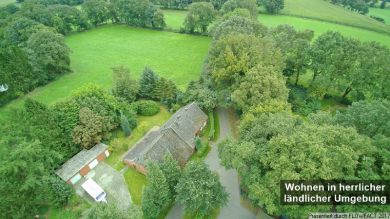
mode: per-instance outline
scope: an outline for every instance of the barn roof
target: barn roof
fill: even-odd
[[[97,158],[97,156],[104,152],[104,151],[108,149],[108,146],[102,143],[100,143],[88,150],[84,149],[67,161],[61,166],[61,168],[56,171],[56,173],[59,177],[65,181],[67,181],[77,173],[85,166],[87,165],[95,159]]]
[[[145,160],[154,160],[158,161],[162,160],[166,153],[171,153],[178,161],[182,163],[188,160],[191,155],[194,148],[195,148],[194,137],[196,133],[203,125],[207,120],[207,116],[199,107],[195,102],[193,102],[180,109],[158,130],[155,128],[147,133],[144,138],[137,142],[131,150],[125,155],[124,160],[145,164]]]

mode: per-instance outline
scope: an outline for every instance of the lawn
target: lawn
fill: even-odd
[[[187,11],[183,10],[164,10],[165,20],[167,25],[166,29],[171,30],[180,30],[180,29],[183,25]]]
[[[88,83],[96,83],[110,90],[112,84],[111,67],[119,65],[123,65],[129,67],[134,78],[138,79],[142,72],[145,66],[150,66],[160,75],[173,80],[183,90],[189,81],[198,79],[200,74],[203,62],[206,56],[211,42],[210,38],[176,33],[129,27],[124,25],[107,25],[80,33],[76,33],[66,37],[66,42],[72,51],[71,56],[71,66],[73,73],[67,74],[59,78],[46,86],[36,89],[27,96],[47,104],[52,104],[65,98],[74,90]],[[9,113],[15,107],[20,107],[23,101],[19,99],[0,109],[0,119]]]
[[[328,31],[337,31],[341,33],[346,36],[352,37],[364,41],[376,41],[382,43],[390,48],[390,35],[380,33],[354,27],[337,24],[316,20],[309,19],[290,16],[282,15],[273,15],[261,14],[259,17],[260,22],[270,27],[274,27],[278,25],[285,24],[291,25],[300,30],[309,29],[314,31],[316,36],[317,36]]]
[[[0,0],[0,7],[5,6],[12,3],[16,3],[16,0]]]
[[[82,213],[87,209],[90,208],[90,204],[79,196],[75,194],[74,194],[71,199],[68,205],[62,208],[50,208],[47,212],[44,218],[57,219],[77,219],[81,218]]]
[[[369,15],[371,15],[383,18],[384,20],[385,18],[385,23],[388,25],[390,25],[390,8],[383,9],[377,8],[370,8],[369,11],[370,9]]]
[[[324,0],[285,0],[285,8],[280,12],[283,14],[308,18],[320,20],[352,26],[376,31],[381,32],[390,33],[390,27],[367,16],[362,15],[348,10],[340,6],[334,5]]]
[[[124,154],[154,126],[160,126],[166,122],[171,116],[171,113],[167,111],[166,107],[161,107],[160,112],[153,116],[139,116],[138,120],[138,126],[134,129],[130,137],[125,137],[121,130],[117,130],[114,134],[112,140],[108,143],[113,151],[109,158],[105,161],[115,169],[120,170],[124,166],[121,158]]]
[[[125,180],[128,186],[129,191],[131,195],[132,201],[133,203],[137,205],[141,205],[142,199],[142,195],[143,187],[146,186],[147,182],[146,176],[142,174],[131,168],[129,168],[124,174]]]
[[[390,35],[368,30],[355,27],[349,26],[317,20],[299,17],[283,15],[278,15],[260,14],[258,18],[260,22],[269,27],[274,27],[279,25],[286,24],[293,26],[300,30],[309,29],[315,31],[315,36],[319,36],[321,34],[331,30],[339,32],[346,36],[353,37],[359,39],[363,41],[377,41],[390,48]],[[180,29],[181,25],[185,18],[187,11],[181,11],[168,10],[164,11],[168,27],[176,30]]]

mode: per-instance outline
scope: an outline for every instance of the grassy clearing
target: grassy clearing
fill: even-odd
[[[166,29],[171,30],[180,30],[180,29],[183,25],[187,11],[183,10],[164,10],[165,20],[167,25]]]
[[[12,3],[16,3],[16,1],[14,0],[0,0],[0,7],[5,6]]]
[[[261,14],[259,17],[260,22],[270,27],[274,27],[283,24],[287,24],[295,27],[300,30],[309,29],[315,31],[315,36],[319,36],[319,35],[328,31],[337,31],[341,33],[346,36],[352,37],[364,41],[376,41],[381,43],[386,46],[390,47],[390,36],[388,35],[375,32],[358,28],[336,24],[320,21],[310,19],[281,15],[273,15]]]
[[[118,65],[124,65],[130,68],[132,74],[135,78],[139,78],[145,66],[150,66],[160,75],[173,80],[183,90],[189,81],[198,79],[200,74],[202,65],[207,53],[210,43],[210,38],[176,33],[129,27],[124,25],[107,25],[80,33],[76,33],[66,37],[66,42],[72,50],[71,57],[71,67],[74,72],[61,77],[46,86],[37,89],[25,96],[27,96],[47,104],[51,104],[65,98],[74,90],[88,83],[96,83],[110,90],[112,84],[111,67]],[[13,108],[22,106],[23,98],[12,102],[6,106],[0,109],[0,118],[8,115]]]
[[[363,15],[348,10],[340,6],[334,5],[324,0],[285,0],[285,7],[281,13],[283,14],[320,20],[335,23],[356,27],[371,30],[378,32],[384,32],[390,34],[390,28],[382,23]]]
[[[56,219],[77,219],[81,218],[83,212],[87,209],[91,207],[90,204],[79,196],[75,194],[71,198],[70,202],[66,207],[62,208],[50,208],[47,213],[45,217],[45,218]]]
[[[120,130],[115,131],[112,140],[108,143],[113,151],[110,157],[105,161],[115,169],[119,170],[124,167],[124,165],[121,158],[126,152],[154,126],[160,126],[164,123],[171,117],[171,113],[167,111],[166,107],[161,107],[160,112],[153,116],[138,116],[138,126],[133,130],[132,135],[128,137],[124,136],[123,132]]]
[[[377,16],[382,18],[385,19],[385,23],[388,25],[390,25],[390,8],[383,9],[377,8],[370,8],[369,11],[370,9],[369,15]]]
[[[146,176],[142,174],[131,168],[129,168],[124,174],[125,180],[128,186],[129,191],[131,195],[132,201],[133,203],[137,205],[141,205],[142,201],[142,195],[143,187],[147,185],[147,181]]]
[[[260,14],[258,18],[260,22],[269,27],[274,27],[285,24],[293,26],[298,29],[301,30],[309,29],[314,31],[316,37],[328,31],[337,31],[341,33],[346,36],[353,37],[363,41],[376,41],[382,43],[390,48],[390,35],[380,33],[368,30],[355,27],[349,26],[317,20],[299,17],[284,15],[278,15]],[[178,30],[181,26],[181,23],[184,21],[187,11],[179,11],[167,10],[169,11],[164,11],[167,22],[168,27]]]

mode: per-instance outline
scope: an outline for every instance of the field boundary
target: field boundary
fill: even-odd
[[[323,22],[336,24],[360,29],[374,32],[387,35],[390,36],[390,28],[388,28],[388,30],[380,31],[379,31],[375,29],[364,27],[361,26],[348,24],[341,22],[332,21],[324,19],[316,18],[302,15],[298,15],[286,13],[281,13],[276,15],[277,17],[278,15],[289,16],[294,17],[307,19],[319,21]],[[265,13],[259,13],[262,14],[270,15],[271,14]]]

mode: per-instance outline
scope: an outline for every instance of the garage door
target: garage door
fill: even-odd
[[[90,169],[91,169],[95,168],[98,164],[98,160],[96,159],[94,160],[88,165]]]
[[[73,185],[77,183],[81,178],[81,176],[79,173],[77,174],[70,179],[71,184],[73,184]]]

